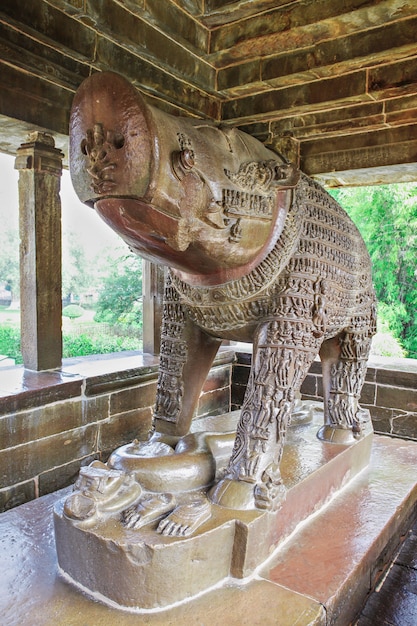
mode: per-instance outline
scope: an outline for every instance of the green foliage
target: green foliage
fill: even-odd
[[[70,304],[63,308],[62,313],[63,317],[67,317],[70,319],[76,319],[80,317],[85,313],[84,309],[80,306],[75,304]]]
[[[11,287],[12,293],[15,297],[19,291],[20,274],[19,271],[19,235],[17,229],[0,229],[0,282],[8,282]]]
[[[7,325],[0,325],[0,354],[1,354],[10,358],[15,359],[16,364],[20,364],[23,362],[21,353],[20,336],[20,329]]]
[[[94,320],[98,322],[105,322],[113,324],[122,324],[136,328],[142,328],[142,309],[141,305],[142,289],[142,261],[138,256],[132,254],[121,257],[111,262],[108,275],[103,281],[103,286],[100,292],[98,301],[97,310]]]
[[[72,357],[99,354],[104,354],[129,350],[137,350],[141,349],[141,343],[138,339],[128,337],[106,336],[92,338],[84,334],[78,336],[68,335],[64,335],[63,340],[63,357]]]
[[[94,287],[96,275],[95,268],[90,261],[87,260],[85,250],[79,242],[76,235],[72,232],[66,232],[63,237],[62,262],[62,289],[64,297],[74,294],[78,296],[86,289],[90,289]]]
[[[64,334],[63,339],[63,357],[72,357],[111,353],[129,350],[140,350],[142,347],[141,341],[134,337],[124,337],[105,335],[92,338],[84,334],[77,336],[70,334]],[[15,359],[16,364],[23,364],[20,342],[20,330],[6,325],[0,325],[0,354]]]
[[[374,284],[379,305],[378,314],[382,329],[391,331],[404,347],[409,357],[417,358],[417,273],[416,266],[417,244],[417,183],[388,185],[334,190],[330,192],[349,213],[363,235],[372,260]]]

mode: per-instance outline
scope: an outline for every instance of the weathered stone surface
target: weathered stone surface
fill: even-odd
[[[87,0],[87,9],[88,19],[92,19],[96,27],[116,40],[121,40],[129,47],[135,49],[139,40],[146,51],[146,56],[157,58],[160,65],[168,67],[172,72],[184,77],[193,78],[194,83],[209,90],[214,88],[214,79],[215,73],[213,68],[183,47],[174,40],[130,12],[121,6],[109,0]]]
[[[143,352],[159,356],[160,350],[160,330],[162,322],[163,310],[163,298],[165,278],[165,269],[164,267],[143,259],[142,262],[142,304],[143,326],[143,334],[142,338],[143,344]]]
[[[174,3],[168,2],[161,3],[161,0],[146,0],[146,9],[155,23],[166,32],[171,34],[174,40],[178,41],[182,39],[202,53],[208,52],[209,34],[209,30],[196,20],[191,18],[185,11],[180,9],[178,5]],[[137,7],[137,1],[127,3],[130,8]]]
[[[0,24],[0,38],[2,54],[2,59],[10,64],[17,62],[21,68],[31,71],[35,70],[39,73],[48,76],[56,84],[71,90],[75,90],[83,79],[88,76],[89,68],[87,64],[66,55],[59,50],[50,46],[46,46],[32,38],[6,24]]]
[[[252,119],[255,117],[260,118],[267,115],[274,116],[273,111],[279,111],[281,115],[283,110],[290,109],[297,111],[303,109],[311,111],[337,98],[340,104],[354,101],[362,98],[366,91],[366,73],[362,71],[353,72],[347,76],[332,78],[322,82],[317,81],[302,85],[292,86],[285,89],[278,89],[251,96],[246,96],[237,100],[232,100],[223,104],[222,111],[222,118],[228,121],[238,121],[244,118]]]
[[[68,134],[69,112],[74,92],[67,91],[45,80],[4,63],[0,60],[2,88],[0,92],[0,110],[3,115],[30,123],[37,126],[64,134]],[[16,151],[17,146],[13,146]]]
[[[417,411],[412,411],[405,413],[401,414],[396,410],[395,410],[391,421],[392,425],[392,434],[393,434],[399,437],[411,438],[412,439],[417,439]]]
[[[97,426],[88,426],[63,432],[12,448],[5,449],[0,451],[0,485],[5,486],[11,485],[26,481],[53,467],[90,455],[96,451],[97,441]]]
[[[414,389],[416,388],[417,372],[417,363],[411,359],[407,361],[407,369],[399,369],[399,366],[394,363],[385,368],[379,367],[381,368],[376,369],[376,382],[383,385],[389,385]]]
[[[286,132],[291,132],[295,138],[301,139],[305,139],[318,134],[323,135],[328,132],[331,136],[367,128],[384,127],[385,121],[384,108],[382,102],[367,102],[358,104],[349,105],[345,107],[303,114],[289,117],[271,122],[270,127],[272,136],[284,134]]]
[[[38,407],[62,400],[76,397],[81,394],[82,378],[76,375],[67,375],[63,372],[36,372],[19,368],[15,368],[2,373],[2,379],[0,383],[0,414],[7,414],[25,410],[34,407]]]
[[[82,415],[83,423],[87,424],[106,419],[109,415],[110,399],[108,395],[99,395],[101,396],[89,397],[83,397],[81,401],[82,403]]]
[[[412,58],[407,59],[391,63],[387,66],[372,68],[369,72],[368,78],[369,86],[369,91],[374,98],[381,98],[385,96],[393,97],[401,95],[401,93],[415,93],[417,81],[417,59]],[[404,25],[405,36],[412,42],[415,43],[415,33],[417,26],[417,18],[410,24]]]
[[[242,30],[244,30],[247,39],[258,41],[258,46],[253,45],[248,48],[251,54],[261,55],[270,53],[286,37],[286,47],[300,47],[301,42],[306,46],[313,38],[318,39],[317,32],[318,28],[322,38],[328,38],[347,29],[344,25],[346,18],[336,19],[332,22],[328,19],[360,8],[364,3],[359,0],[351,0],[342,4],[338,3],[328,3],[321,5],[319,11],[315,2],[305,3],[295,3],[284,11],[279,7],[285,2],[275,2],[272,10],[266,12],[247,19],[243,29],[240,21],[215,30],[211,42],[211,51],[218,51],[236,47],[240,44],[244,50],[245,40],[242,36]],[[288,42],[292,30],[300,31],[298,37],[292,43]],[[315,24],[315,29],[307,27],[311,24]],[[318,26],[315,22],[324,22]],[[244,55],[243,50],[239,54]]]
[[[154,405],[155,398],[156,382],[153,382],[125,389],[111,394],[110,399],[110,415],[112,415],[135,409],[138,409]]]
[[[99,425],[99,433],[98,446],[105,461],[111,452],[119,446],[130,442],[136,439],[141,440],[145,440],[151,428],[152,414],[152,407],[135,409],[111,416],[109,419],[101,421]]]
[[[371,595],[362,614],[364,618],[369,620],[369,624],[380,624],[411,625],[417,622],[417,571],[411,571],[406,568],[394,564],[384,585],[384,597],[377,593]],[[362,618],[359,622],[359,626],[365,626],[366,622]],[[392,602],[392,597],[396,597],[396,601]]]
[[[212,414],[218,415],[230,411],[230,387],[223,387],[225,388],[215,390],[207,393],[203,393],[200,397],[197,408],[196,413],[198,416],[202,416]]]
[[[52,469],[41,473],[38,478],[38,496],[42,496],[66,487],[73,484],[79,475],[80,467],[88,465],[100,456],[99,453],[98,453],[55,467]],[[28,498],[29,500],[34,498]]]
[[[101,70],[110,67],[126,76],[148,93],[164,97],[167,101],[175,104],[180,103],[183,116],[186,112],[196,115],[218,118],[219,106],[214,96],[209,95],[196,87],[190,88],[190,85],[178,76],[171,75],[163,66],[157,68],[146,60],[135,55],[125,48],[108,39],[100,36],[97,43],[97,63]]]
[[[230,387],[231,381],[231,365],[225,365],[212,368],[209,373],[205,382],[202,389],[203,393],[211,392],[211,391],[225,387]]]
[[[407,411],[416,411],[417,407],[417,389],[399,389],[395,387],[391,387],[386,385],[378,385],[377,390],[377,405],[383,407],[395,407]]]
[[[327,509],[325,515],[318,515],[312,524],[304,528],[260,573],[261,577],[295,590],[325,604],[328,624],[347,624],[360,610],[367,594],[375,583],[375,565],[381,566],[381,560],[388,564],[403,534],[415,517],[415,505],[413,501],[416,496],[415,475],[407,477],[407,465],[411,470],[409,453],[414,443],[381,437],[374,437],[373,459],[381,454],[378,466],[370,466],[345,492],[342,498],[336,498]],[[412,496],[405,507],[399,504],[392,506],[402,489]],[[339,584],[347,568],[353,572],[349,585]],[[309,576],[302,575],[307,563],[316,563]],[[377,542],[371,535],[377,526],[381,530]],[[351,496],[350,505],[346,508],[348,492]],[[348,592],[349,603],[344,602]],[[396,480],[391,482],[395,474]],[[328,558],[321,558],[326,554]]]
[[[36,498],[37,496],[37,486],[35,480],[33,479],[26,482],[23,482],[0,490],[0,511],[6,511]]]
[[[0,440],[3,448],[9,448],[56,434],[64,429],[69,430],[79,427],[83,424],[83,415],[81,399],[60,402],[23,412],[13,413],[0,418]]]
[[[303,397],[318,397],[317,382],[317,376],[311,375],[307,375],[301,386],[300,390]]]
[[[17,22],[25,25],[40,34],[45,41],[54,42],[71,51],[77,57],[92,61],[94,57],[95,39],[95,34],[93,30],[76,21],[71,17],[42,0],[32,0],[29,4],[23,0],[3,0],[1,8],[3,13]]]
[[[417,126],[413,125],[349,135],[349,146],[344,138],[340,137],[333,139],[329,137],[323,152],[320,148],[320,142],[303,142],[301,149],[303,168],[311,174],[322,172],[334,172],[336,168],[342,170],[353,170],[357,168],[367,168],[378,167],[384,164],[393,166],[397,163],[414,163],[417,146]]]
[[[362,389],[360,400],[364,405],[374,405],[376,402],[376,385],[372,383],[365,382]]]
[[[353,67],[363,67],[386,63],[392,61],[392,42],[395,41],[397,47],[406,46],[402,53],[404,57],[409,56],[411,51],[409,45],[414,46],[414,34],[417,22],[416,17],[404,22],[390,24],[381,29],[377,37],[374,31],[362,32],[317,43],[310,47],[288,53],[280,54],[275,57],[269,57],[261,63],[261,79],[275,86],[289,84],[293,81],[315,80],[319,77],[326,77],[351,71]],[[410,64],[409,60],[400,63],[401,70],[393,71],[394,83],[404,79],[404,74],[408,76],[413,75],[412,67],[404,69],[404,63]],[[382,71],[371,67],[369,75],[370,88],[381,88],[377,81],[378,76],[382,77]],[[386,67],[383,71],[386,75]]]
[[[370,406],[363,405],[371,411],[372,420],[374,427],[375,432],[381,434],[392,434],[392,423],[393,409],[387,409],[380,407]]]

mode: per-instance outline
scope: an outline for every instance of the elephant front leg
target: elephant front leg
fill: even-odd
[[[161,350],[158,382],[154,415],[152,440],[162,440],[173,445],[183,436],[188,433],[193,415],[197,405],[201,390],[222,340],[207,335],[188,318],[176,292],[168,280],[165,292],[164,309],[161,337]]]
[[[212,490],[211,497],[214,502],[231,508],[244,509],[253,507],[270,510],[277,507],[285,495],[280,473],[280,466],[287,427],[289,423],[295,395],[305,377],[318,349],[317,340],[305,329],[311,338],[310,347],[300,347],[296,341],[299,323],[295,321],[274,321],[265,322],[260,328],[255,341],[252,368],[238,426],[234,447],[225,478]]]

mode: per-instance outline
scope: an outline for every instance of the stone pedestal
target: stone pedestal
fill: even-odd
[[[190,537],[166,537],[156,533],[156,523],[136,530],[128,529],[121,524],[120,512],[82,521],[68,518],[63,512],[64,502],[59,502],[55,509],[55,530],[59,564],[66,577],[96,598],[122,608],[146,610],[163,608],[191,598],[233,578],[238,580],[247,579],[273,554],[301,523],[319,511],[364,468],[368,465],[373,437],[370,420],[366,422],[364,437],[351,445],[321,442],[316,435],[323,418],[320,403],[310,403],[311,422],[303,420],[290,429],[281,467],[282,474],[287,493],[285,500],[277,511],[271,513],[257,510],[237,511],[213,505],[211,517]],[[225,421],[230,428],[232,420],[221,417],[196,421],[194,428],[217,433]]]

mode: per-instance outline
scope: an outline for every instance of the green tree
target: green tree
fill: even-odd
[[[19,284],[20,280],[19,269],[19,234],[17,230],[13,229],[8,229],[0,232],[0,283],[10,283],[13,298],[17,296],[19,292]]]
[[[90,261],[88,261],[85,250],[79,241],[75,233],[71,232],[63,234],[63,243],[62,284],[63,296],[68,297],[72,294],[78,296],[87,289],[94,288],[97,276],[95,265]]]
[[[132,326],[138,328],[142,328],[142,309],[141,305],[142,297],[142,261],[137,255],[129,254],[110,261],[109,272],[103,280],[103,284],[99,294],[97,312],[94,319],[99,322],[107,322],[113,324],[122,324]]]
[[[64,307],[62,311],[62,315],[69,318],[70,319],[76,319],[80,317],[84,314],[85,310],[81,307],[80,306],[75,304],[71,304]]]
[[[410,357],[417,358],[417,273],[416,265],[417,249],[417,184],[413,183],[339,189],[330,191],[353,219],[361,232],[367,245],[372,261],[374,284],[379,305],[378,314],[383,329],[389,329],[401,342]]]

